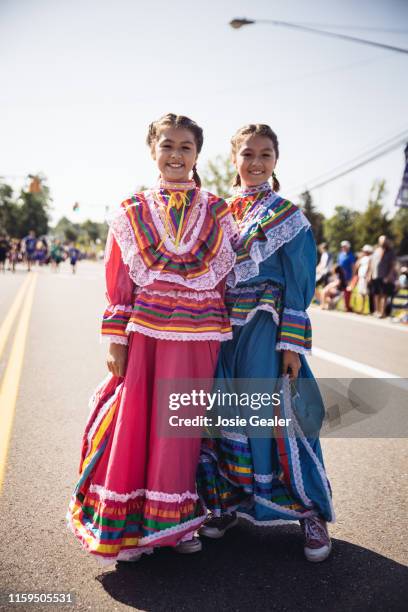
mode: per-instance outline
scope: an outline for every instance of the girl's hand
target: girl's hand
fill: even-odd
[[[125,377],[127,358],[128,350],[128,346],[116,343],[110,343],[107,358],[107,366],[109,370],[114,376],[121,377]]]
[[[289,374],[290,380],[294,380],[298,377],[298,373],[300,369],[301,365],[300,359],[298,353],[293,351],[287,350],[283,350],[282,375]]]

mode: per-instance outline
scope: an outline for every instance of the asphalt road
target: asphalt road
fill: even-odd
[[[64,265],[58,274],[42,269],[37,278],[0,503],[0,590],[4,597],[9,593],[72,592],[76,604],[62,606],[33,604],[3,604],[0,609],[49,610],[57,607],[63,609],[109,611],[133,608],[150,612],[220,610],[243,611],[388,611],[408,609],[408,445],[405,437],[363,439],[346,435],[348,427],[323,440],[326,465],[333,488],[337,522],[331,526],[333,554],[324,564],[311,564],[303,559],[301,534],[297,525],[263,530],[242,523],[218,542],[205,540],[203,553],[186,557],[164,549],[136,564],[121,564],[103,569],[83,551],[65,526],[65,511],[77,477],[81,438],[88,412],[87,401],[94,387],[105,375],[105,346],[98,341],[99,318],[103,308],[103,265],[81,262],[76,277]],[[314,346],[321,350],[309,361],[317,376],[329,378],[368,378],[372,367],[402,378],[408,374],[408,330],[394,327],[391,323],[313,310]],[[0,275],[0,327],[27,275],[22,271]],[[18,316],[0,361],[0,376],[4,379],[18,335]]]

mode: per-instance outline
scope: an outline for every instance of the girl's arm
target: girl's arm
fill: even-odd
[[[101,331],[102,337],[110,342],[107,360],[108,369],[116,376],[124,376],[126,367],[128,336],[126,332],[126,327],[131,314],[133,303],[134,283],[130,278],[126,267],[123,262],[120,249],[111,231],[108,236],[105,254],[106,297],[108,304],[103,316]]]
[[[294,238],[283,246],[281,250],[281,259],[285,282],[282,314],[278,334],[276,349],[284,351],[283,358],[283,373],[287,372],[290,366],[292,374],[295,378],[300,367],[299,354],[310,354],[312,337],[310,321],[306,311],[313,297],[315,289],[316,247],[311,228],[301,230]]]

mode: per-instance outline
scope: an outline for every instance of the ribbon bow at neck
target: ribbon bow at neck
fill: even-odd
[[[170,218],[171,208],[175,208],[178,212],[181,208],[182,210],[181,217],[179,223],[175,243],[176,248],[178,247],[180,242],[184,220],[185,214],[185,209],[189,204],[189,200],[187,192],[175,191],[171,193],[167,205],[165,221],[165,232],[163,237],[160,243],[157,248],[161,247],[163,243],[169,235]]]

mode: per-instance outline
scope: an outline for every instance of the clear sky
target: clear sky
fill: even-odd
[[[230,136],[245,122],[268,122],[279,136],[281,153],[277,169],[282,194],[296,201],[297,195],[308,182],[408,127],[408,55],[264,24],[233,30],[227,24],[234,17],[397,29],[405,31],[340,30],[347,34],[408,48],[408,3],[404,0],[143,0],[0,0],[0,175],[19,187],[27,173],[44,172],[54,199],[53,221],[66,214],[71,220],[103,219],[106,205],[112,209],[139,185],[155,183],[157,172],[144,141],[148,123],[169,111],[189,115],[204,128],[205,141],[198,168],[217,154],[228,154]],[[315,203],[327,216],[338,203],[364,209],[373,179],[386,178],[388,187],[387,206],[391,212],[403,172],[404,158],[402,148],[329,185],[313,192]],[[71,212],[74,201],[80,202],[80,212]]]

